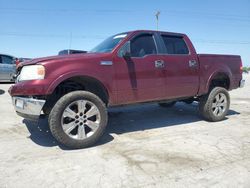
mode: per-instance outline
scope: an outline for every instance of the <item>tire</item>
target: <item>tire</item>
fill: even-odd
[[[176,101],[173,101],[173,102],[159,103],[160,108],[161,107],[168,108],[173,107],[176,103]]]
[[[220,121],[225,119],[225,117],[227,114],[229,109],[230,103],[230,97],[228,92],[225,88],[219,87],[214,87],[209,94],[205,95],[200,98],[199,107],[199,111],[203,118],[209,121],[214,122]]]
[[[108,118],[106,106],[100,98],[92,93],[85,91],[75,91],[67,94],[60,98],[56,103],[52,109],[48,118],[49,124],[50,129],[52,134],[58,142],[64,145],[69,148],[76,149],[84,148],[92,146],[98,141],[103,134],[105,130],[107,124]]]
[[[49,115],[52,109],[55,104],[61,97],[61,96],[54,93],[48,97],[45,104],[43,108],[43,112],[46,116],[50,116]]]

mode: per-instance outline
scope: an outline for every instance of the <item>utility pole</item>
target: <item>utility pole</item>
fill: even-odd
[[[160,11],[157,11],[155,15],[156,17],[157,26],[157,30],[158,32],[159,19]]]
[[[70,36],[69,45],[69,49],[71,49],[72,41],[72,32],[70,32]]]

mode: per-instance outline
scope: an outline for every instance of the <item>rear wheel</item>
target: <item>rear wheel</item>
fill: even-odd
[[[206,120],[215,122],[223,120],[228,112],[230,104],[230,99],[228,91],[224,88],[220,87],[214,87],[209,94],[205,95],[200,98],[199,109],[199,110],[201,114]]]
[[[106,108],[104,104],[99,97],[89,92],[83,91],[75,91],[65,95],[60,99],[59,99],[51,111],[49,117],[49,124],[51,131],[53,135],[59,142],[68,147],[73,148],[83,148],[91,146],[97,142],[104,132],[107,124],[108,117]]]
[[[159,103],[159,106],[167,108],[173,107],[176,103],[176,101],[171,102]]]

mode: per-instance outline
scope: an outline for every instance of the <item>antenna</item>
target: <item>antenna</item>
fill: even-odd
[[[69,45],[69,49],[71,49],[72,41],[72,32],[70,32],[70,38]]]
[[[155,15],[156,16],[157,28],[157,32],[158,30],[159,18],[160,12],[161,11],[157,11]]]

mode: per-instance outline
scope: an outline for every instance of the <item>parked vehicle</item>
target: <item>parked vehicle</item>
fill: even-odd
[[[163,107],[173,106],[178,101],[190,102],[199,101],[199,111],[204,118],[209,121],[219,121],[224,119],[229,109],[230,100],[228,91],[244,86],[242,78],[242,64],[240,56],[228,55],[215,55],[197,54],[189,38],[184,34],[143,30],[123,33],[110,37],[88,53],[63,56],[58,56],[35,59],[22,65],[16,84],[10,88],[9,92],[12,97],[16,112],[22,117],[35,120],[40,117],[41,111],[48,116],[48,120],[51,132],[58,141],[71,148],[83,148],[93,145],[103,134],[108,121],[107,108],[116,106],[149,102],[156,102]]]
[[[17,66],[21,63],[26,61],[30,61],[32,59],[30,58],[17,58],[15,59],[16,65]]]
[[[13,77],[16,73],[16,58],[12,56],[4,54],[0,54],[0,81],[3,82],[3,81],[6,82],[14,81],[13,78]]]
[[[87,53],[87,51],[80,50],[76,50],[68,49],[67,50],[63,50],[59,51],[58,55],[63,55],[76,54],[83,53]]]

